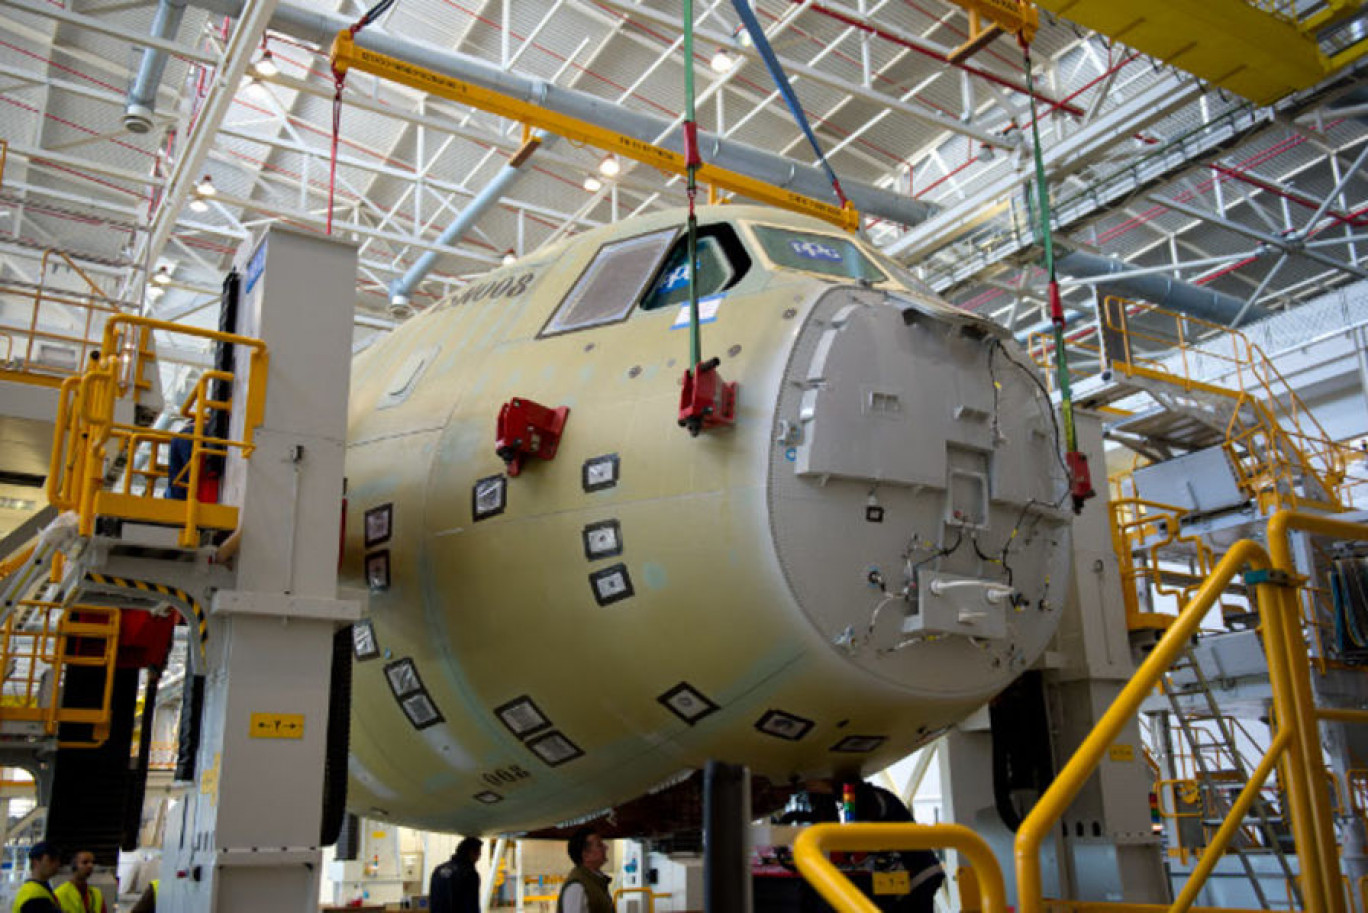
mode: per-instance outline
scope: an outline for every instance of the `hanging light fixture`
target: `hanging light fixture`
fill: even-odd
[[[270,78],[276,76],[279,72],[279,67],[275,62],[271,53],[268,49],[263,51],[261,57],[256,60],[253,65],[253,70],[257,76],[264,78]]]
[[[736,59],[727,49],[719,47],[711,58],[710,63],[712,70],[720,74],[730,71],[736,64]]]
[[[152,282],[158,285],[163,286],[167,285],[173,280],[167,265],[160,266],[152,278]]]
[[[210,175],[205,174],[197,184],[195,188],[196,193],[202,197],[211,197],[215,195],[217,191]]]
[[[209,205],[202,197],[194,197],[189,201],[188,208],[192,211],[198,213],[203,213],[209,210]]]
[[[599,165],[599,172],[604,176],[610,178],[614,177],[621,172],[621,164],[617,157],[611,153],[606,155]]]
[[[503,266],[507,266],[516,262],[517,258],[515,251],[510,248],[504,254],[501,262]]]
[[[159,300],[165,293],[165,289],[158,285],[149,285],[146,290],[146,296],[150,301],[155,302]]]
[[[751,47],[753,42],[750,34],[743,23],[738,23],[732,31],[732,38],[733,42],[742,47]]]
[[[586,191],[593,193],[602,189],[603,184],[601,180],[593,174],[588,174],[583,181],[583,186]]]

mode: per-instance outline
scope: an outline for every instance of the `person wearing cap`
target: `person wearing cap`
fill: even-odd
[[[61,907],[48,881],[61,869],[60,853],[54,845],[46,841],[40,841],[32,846],[28,852],[29,866],[29,877],[21,886],[12,905],[12,913],[61,913]]]
[[[94,854],[87,850],[80,850],[73,855],[71,861],[71,878],[59,886],[54,893],[64,913],[108,913],[108,909],[103,899],[101,890],[89,884],[89,879],[95,864]]]

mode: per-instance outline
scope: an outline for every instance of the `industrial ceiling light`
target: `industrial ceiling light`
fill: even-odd
[[[269,50],[264,50],[261,57],[257,59],[253,65],[253,70],[257,76],[264,78],[270,78],[276,76],[279,72],[279,68],[275,62],[271,53]]]
[[[268,99],[270,95],[269,90],[264,82],[255,77],[251,77],[247,81],[244,87],[246,93],[259,99]]]
[[[738,23],[732,31],[732,38],[735,43],[742,47],[751,47],[753,42],[750,34],[743,23]]]
[[[504,254],[501,261],[503,266],[507,266],[516,262],[517,258],[515,251],[510,248]]]
[[[159,300],[165,293],[165,289],[158,285],[149,285],[146,290],[146,296],[150,301],[155,302]]]
[[[192,211],[198,213],[203,213],[209,210],[209,204],[203,198],[195,197],[189,201],[188,208]]]
[[[714,54],[710,61],[710,65],[713,70],[720,74],[730,71],[736,64],[736,58],[728,51],[724,48],[719,47]]]
[[[585,190],[592,193],[601,190],[603,185],[601,179],[592,174],[586,176],[583,182],[583,186]]]
[[[167,285],[172,281],[172,277],[167,266],[163,265],[156,272],[152,278],[153,283],[163,286]]]
[[[611,154],[606,155],[599,165],[599,172],[604,176],[610,178],[614,177],[620,173],[621,169],[621,164],[615,155]]]
[[[205,174],[197,184],[195,188],[196,193],[203,197],[211,197],[215,195],[217,191],[210,175]]]
[[[985,144],[980,149],[979,160],[983,162],[988,162],[993,160],[996,154],[994,149],[991,145]]]

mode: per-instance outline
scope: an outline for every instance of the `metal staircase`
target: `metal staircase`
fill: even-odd
[[[1171,829],[1170,839],[1178,845],[1175,855],[1184,860],[1196,857],[1207,846],[1211,836],[1232,811],[1234,796],[1250,780],[1250,768],[1236,739],[1235,721],[1223,711],[1196,653],[1189,647],[1163,677],[1162,689],[1169,708],[1169,719],[1186,748],[1191,776],[1168,780],[1173,785],[1184,784],[1192,827],[1184,827],[1183,815],[1174,815],[1177,826]],[[1277,881],[1287,884],[1292,909],[1303,906],[1295,868],[1285,850],[1286,824],[1265,792],[1254,800],[1243,822],[1242,832],[1229,848],[1261,909],[1275,908],[1268,890],[1271,872],[1256,857],[1271,857],[1277,862]],[[1203,742],[1202,733],[1211,740]]]

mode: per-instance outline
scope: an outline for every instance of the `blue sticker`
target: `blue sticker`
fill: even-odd
[[[660,287],[660,292],[664,293],[668,293],[688,285],[688,268],[686,263],[678,266],[667,275]]]
[[[796,462],[797,451],[795,447],[788,447],[785,452],[785,457],[788,462]]]
[[[262,242],[253,254],[246,267],[245,277],[244,294],[250,294],[264,272],[268,243],[264,238]]]
[[[842,254],[836,247],[811,240],[802,241],[796,240],[789,240],[789,248],[798,256],[805,259],[839,263],[843,262]]]

